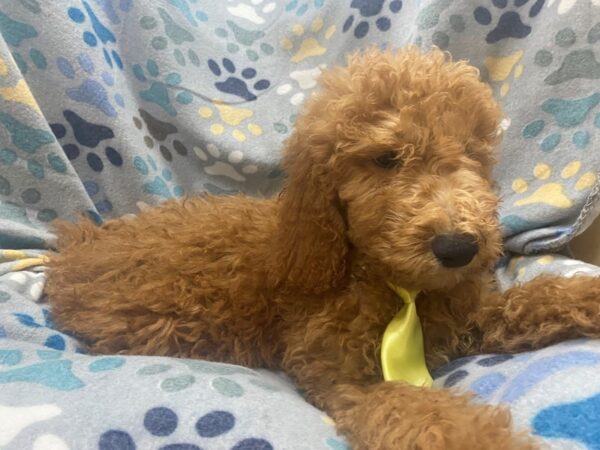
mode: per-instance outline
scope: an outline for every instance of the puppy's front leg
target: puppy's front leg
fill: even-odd
[[[600,278],[590,277],[559,278],[542,276],[520,286],[514,287],[501,294],[489,294],[483,300],[480,308],[473,314],[473,319],[480,329],[482,336],[480,352],[515,352],[536,349],[558,342],[579,337],[600,337]]]
[[[516,433],[511,427],[511,418],[508,412],[495,407],[472,403],[469,396],[455,394],[450,391],[415,387],[399,382],[383,382],[378,354],[380,339],[386,324],[384,320],[386,313],[381,314],[382,304],[369,303],[346,297],[326,307],[322,311],[288,330],[283,366],[312,403],[324,410],[335,420],[339,432],[346,436],[354,450],[405,450],[409,449],[472,450],[519,450],[537,448],[532,440],[524,434]],[[379,314],[374,314],[369,308],[378,308]]]
[[[398,382],[384,382],[362,387],[354,385],[337,385],[326,400],[326,407],[336,422],[339,431],[347,436],[354,450],[434,450],[521,450],[538,448],[533,439],[524,432],[518,433],[513,430],[509,411],[498,407],[472,403],[470,396],[457,394],[445,389],[418,388]]]

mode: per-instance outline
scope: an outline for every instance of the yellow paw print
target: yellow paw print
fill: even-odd
[[[514,206],[522,206],[536,204],[544,204],[563,209],[570,208],[573,204],[572,200],[567,196],[566,192],[565,185],[557,182],[547,182],[538,188],[530,195],[515,202]],[[590,188],[595,184],[597,177],[595,173],[591,172],[586,172],[578,178],[574,185],[574,189],[579,192]],[[567,182],[571,181],[580,172],[582,165],[580,161],[574,160],[565,166],[560,173],[560,177]],[[539,163],[534,168],[533,173],[536,179],[540,181],[549,179],[552,175],[552,168],[548,165],[544,163]],[[513,181],[512,188],[515,193],[524,194],[529,190],[529,184],[522,178],[518,178]]]
[[[296,42],[289,38],[285,38],[281,40],[280,45],[283,50],[294,51],[291,61],[298,64],[308,58],[325,54],[327,52],[327,48],[321,44],[315,36],[321,33],[325,26],[323,19],[319,16],[310,24],[310,32],[314,36],[304,37],[307,31],[302,24],[294,24],[292,28],[293,38]],[[331,24],[322,34],[322,40],[328,41],[336,33],[336,26]],[[296,43],[299,38],[303,38],[299,45]]]
[[[334,420],[330,417],[326,415],[322,415],[324,416],[321,416],[321,420],[327,425],[333,427],[335,426],[335,424]]]
[[[14,264],[10,270],[15,271],[19,271],[33,267],[40,266],[48,263],[49,259],[46,255],[31,255],[24,251],[16,250],[2,250],[0,253],[0,261],[4,260],[14,262]]]
[[[10,102],[20,103],[31,108],[40,113],[40,109],[29,88],[24,79],[19,79],[15,86],[7,87],[0,87],[0,98]],[[9,68],[5,61],[0,56],[0,77],[6,77],[9,73]]]
[[[511,258],[506,270],[507,275],[512,277],[521,278],[525,275],[526,271],[526,266],[521,267],[521,263],[525,262],[525,257],[521,256]]]
[[[8,66],[4,60],[0,57],[0,76],[5,77],[3,76],[7,76],[9,72],[8,70]]]
[[[240,142],[244,142],[247,138],[247,132],[254,136],[259,136],[263,134],[263,129],[257,124],[247,121],[254,115],[254,111],[246,108],[240,108],[231,106],[217,100],[213,100],[213,105],[216,109],[221,122],[212,124],[210,128],[211,133],[216,136],[222,135],[229,126],[233,138]],[[215,115],[215,111],[211,107],[203,106],[198,111],[199,115],[204,119],[211,119]]]
[[[500,88],[500,96],[505,97],[510,90],[510,86],[507,80],[512,72],[515,80],[520,78],[522,76],[524,69],[523,65],[519,63],[522,58],[524,53],[521,49],[507,56],[497,57],[485,57],[484,64],[488,71],[490,80],[497,83],[501,83]]]
[[[549,255],[544,255],[537,258],[536,262],[541,265],[548,265],[555,261],[555,259],[553,256]]]

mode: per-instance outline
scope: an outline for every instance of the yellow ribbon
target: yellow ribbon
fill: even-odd
[[[388,325],[384,333],[381,350],[381,358],[384,380],[389,381],[402,381],[420,387],[430,387],[432,383],[432,378],[427,368],[425,360],[423,334],[421,324],[416,310],[415,299],[420,291],[410,291],[389,283],[389,287],[402,299],[405,304]]]

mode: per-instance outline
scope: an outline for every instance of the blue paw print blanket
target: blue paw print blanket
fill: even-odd
[[[497,273],[504,287],[549,272],[567,275],[600,273],[596,267],[566,257],[568,241],[587,227],[597,214],[600,123],[600,0],[230,0],[207,2],[196,0],[67,0],[61,1],[13,0],[0,3],[0,447],[7,449],[150,449],[259,450],[282,449],[339,450],[348,448],[325,414],[309,406],[282,375],[219,364],[164,358],[83,355],[78,341],[57,331],[43,297],[45,252],[54,244],[48,223],[57,218],[74,219],[81,212],[100,222],[174,197],[203,192],[225,194],[241,191],[260,196],[276,193],[282,178],[278,165],[282,141],[289,135],[297,113],[324,68],[344,62],[345,53],[367,46],[395,48],[411,43],[426,48],[435,45],[479,67],[483,78],[491,84],[505,111],[505,140],[495,176],[503,199],[501,214],[507,254]],[[594,340],[569,342],[521,356],[487,355],[456,361],[437,372],[437,385],[476,392],[481,401],[510,405],[518,426],[530,429],[554,449],[600,449],[600,393],[600,344]]]

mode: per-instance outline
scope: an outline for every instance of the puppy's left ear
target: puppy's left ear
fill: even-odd
[[[274,277],[275,283],[297,290],[314,293],[323,292],[338,285],[345,276],[347,267],[348,242],[346,236],[346,226],[334,183],[329,159],[332,153],[327,142],[316,142],[308,137],[320,133],[306,124],[311,120],[303,117],[296,126],[296,130],[287,143],[283,162],[284,168],[288,175],[287,183],[279,198],[279,221],[274,244],[276,248],[271,273]]]
[[[468,145],[467,151],[472,157],[480,162],[488,179],[492,179],[492,171],[499,155],[498,148],[502,140],[504,132],[503,114],[499,104],[494,99],[492,91],[487,86],[480,90],[480,95],[472,109],[475,118],[472,122],[476,123],[472,138]]]

